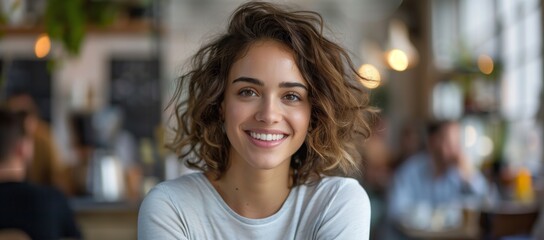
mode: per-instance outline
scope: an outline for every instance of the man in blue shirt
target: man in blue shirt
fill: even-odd
[[[429,124],[427,128],[427,151],[416,154],[408,158],[395,174],[392,187],[389,194],[389,218],[393,224],[421,230],[437,230],[443,228],[453,227],[461,221],[461,209],[479,204],[483,201],[483,198],[488,191],[487,181],[474,165],[462,154],[460,135],[460,127],[458,123],[451,121],[442,121]],[[441,220],[437,222],[437,215]]]

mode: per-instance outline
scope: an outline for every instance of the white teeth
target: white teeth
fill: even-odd
[[[260,133],[250,132],[251,137],[252,137],[259,140],[266,141],[273,141],[278,140],[284,138],[284,134],[268,134]]]

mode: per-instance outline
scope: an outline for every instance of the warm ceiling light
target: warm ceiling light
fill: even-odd
[[[377,88],[380,84],[381,80],[381,77],[379,72],[376,67],[370,64],[363,64],[358,70],[359,75],[363,78],[359,80],[361,81],[361,82],[366,88],[371,89]]]
[[[479,68],[481,72],[487,75],[491,74],[493,72],[494,66],[493,60],[490,56],[482,54],[482,55],[479,56],[478,59],[477,63]]]
[[[387,53],[387,61],[390,67],[395,70],[398,71],[403,71],[407,69],[409,64],[409,62],[408,57],[406,53],[398,49],[393,49]]]
[[[403,71],[416,65],[418,61],[419,57],[417,50],[412,42],[411,42],[408,28],[405,23],[397,19],[392,19],[389,24],[389,38],[386,47],[387,50],[385,55],[386,61],[391,69],[398,71]]]
[[[46,34],[42,34],[40,35],[39,35],[35,43],[35,53],[36,57],[41,58],[42,58],[48,55],[50,51],[51,47],[51,42],[49,36]]]

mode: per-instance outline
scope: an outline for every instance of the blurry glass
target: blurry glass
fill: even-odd
[[[435,207],[433,207],[429,204],[424,202],[418,202],[412,210],[412,214],[407,214],[405,219],[403,221],[403,225],[409,229],[413,229],[429,231],[445,231],[453,229],[457,229],[463,224],[462,213],[462,208],[456,204],[446,204]]]
[[[90,189],[91,193],[96,200],[103,201],[120,201],[124,196],[124,178],[122,165],[118,158],[104,150],[98,149],[93,152],[93,154],[89,169],[88,189]]]
[[[537,175],[539,170],[541,169],[542,160],[542,137],[540,124],[533,120],[529,120],[525,121],[512,123],[507,130],[507,139],[505,145],[505,150],[504,154],[509,163],[508,167],[514,171],[525,168],[530,169],[533,176]]]
[[[461,122],[462,129],[461,134],[461,146],[463,146],[463,151],[468,159],[472,162],[474,166],[480,168],[484,160],[488,158],[492,152],[493,148],[493,143],[489,136],[486,135],[486,122],[482,119],[475,117],[465,117]]]

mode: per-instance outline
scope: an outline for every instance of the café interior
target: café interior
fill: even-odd
[[[544,176],[543,151],[544,96],[541,92],[543,80],[543,0],[286,0],[278,2],[300,9],[316,11],[321,14],[326,24],[325,34],[347,49],[361,76],[360,82],[370,94],[370,104],[379,109],[379,118],[369,139],[357,142],[362,167],[359,174],[354,175],[369,195],[372,208],[371,239],[543,239],[544,219]],[[244,0],[1,0],[0,8],[0,106],[15,94],[25,94],[32,100],[20,102],[33,107],[49,134],[42,148],[48,148],[54,159],[44,160],[35,157],[32,170],[44,175],[27,180],[57,187],[67,196],[85,239],[136,239],[138,208],[144,196],[155,184],[192,172],[174,152],[165,146],[173,135],[172,107],[169,103],[176,85],[176,80],[186,68],[188,60],[204,42],[225,29],[227,18]],[[413,205],[412,217],[394,226],[387,218],[390,193],[395,175],[409,157],[426,149],[425,124],[433,120],[454,121],[459,124],[459,144],[470,165],[484,176],[490,186],[483,200],[475,205],[437,207],[420,203]],[[402,237],[390,236],[389,231],[401,232]]]

